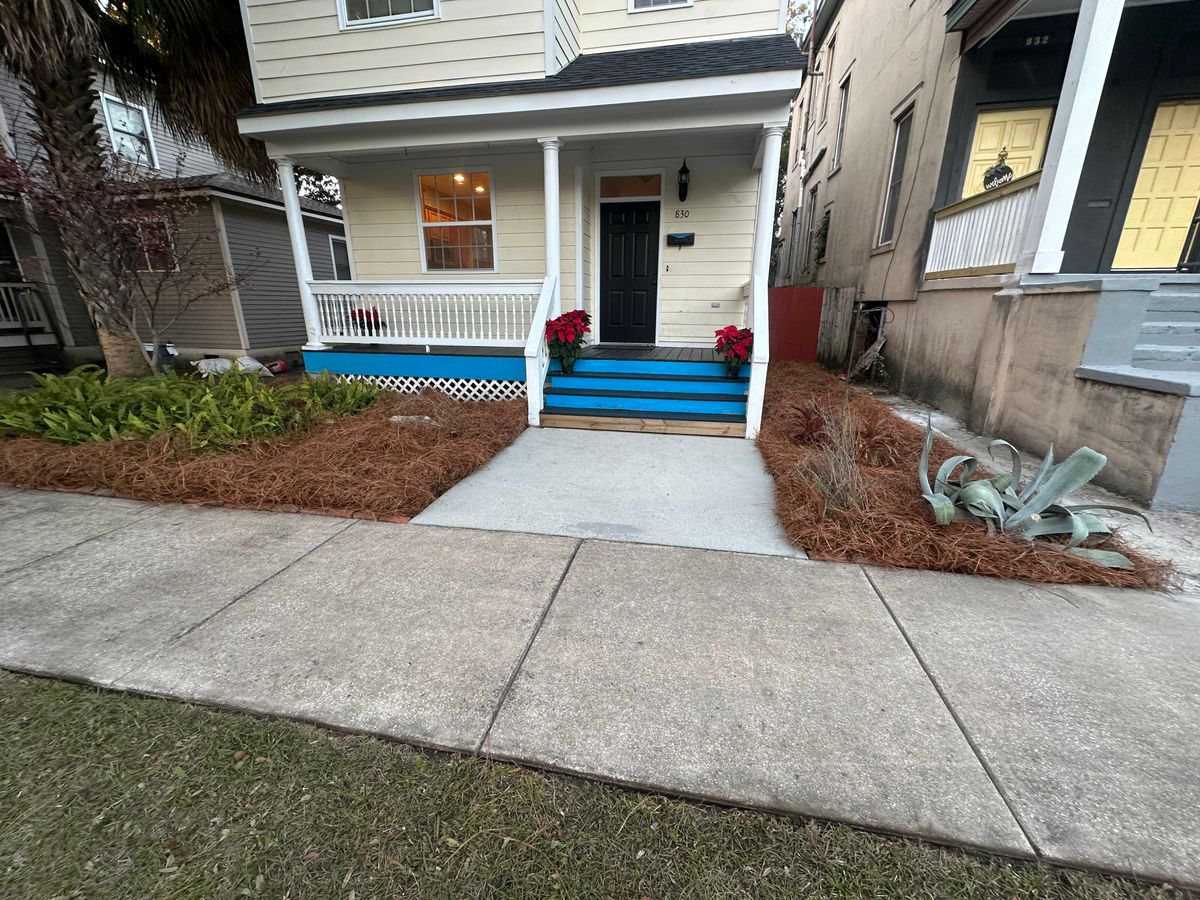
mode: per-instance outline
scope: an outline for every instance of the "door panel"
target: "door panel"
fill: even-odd
[[[1013,170],[1013,179],[1039,170],[1042,166],[1053,113],[1053,107],[984,111],[978,115],[962,193],[964,199],[984,191],[983,183],[985,172],[997,164],[1001,152],[1007,150],[1006,165]]]
[[[601,259],[600,341],[605,342],[654,344],[657,298],[660,204],[656,202],[634,202],[630,203],[605,203],[601,205]]]
[[[1113,264],[1113,269],[1176,269],[1200,199],[1200,101],[1179,102],[1159,105],[1136,181]]]

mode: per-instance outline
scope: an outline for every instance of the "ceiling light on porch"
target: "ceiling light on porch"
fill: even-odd
[[[486,187],[483,185],[476,185],[474,189],[476,193],[482,194],[486,192]]]
[[[453,180],[458,184],[464,184],[466,181],[466,176],[461,173],[457,173],[453,175]]]

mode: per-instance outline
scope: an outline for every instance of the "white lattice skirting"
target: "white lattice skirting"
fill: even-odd
[[[402,393],[418,393],[427,388],[433,388],[444,392],[454,399],[472,401],[485,400],[500,401],[526,397],[526,385],[524,381],[430,378],[426,377],[354,375],[340,376],[348,381],[366,381],[384,389]]]

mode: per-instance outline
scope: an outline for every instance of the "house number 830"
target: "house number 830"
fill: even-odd
[[[675,211],[675,219],[686,219],[690,217],[690,211],[685,209],[680,209]]]

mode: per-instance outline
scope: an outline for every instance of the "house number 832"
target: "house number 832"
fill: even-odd
[[[690,217],[690,211],[685,209],[680,209],[675,211],[675,219],[686,219]]]

